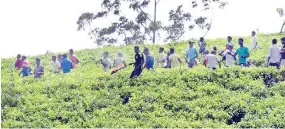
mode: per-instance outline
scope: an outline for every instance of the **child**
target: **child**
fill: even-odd
[[[18,53],[17,58],[15,65],[16,69],[18,70],[22,68],[22,63],[21,54],[19,54]]]
[[[144,68],[149,69],[154,69],[154,58],[150,53],[148,48],[146,48],[144,49],[144,53],[146,56],[146,62]]]
[[[56,56],[52,56],[52,72],[55,73],[59,73],[60,71],[61,66],[60,63],[56,58]]]
[[[70,56],[70,59],[72,63],[72,68],[76,68],[76,66],[79,62],[79,61],[75,55],[72,48],[71,50],[70,48],[69,52]]]
[[[36,65],[34,69],[34,78],[41,78],[42,75],[44,75],[44,68],[42,65],[41,67],[40,60],[39,58],[36,58]]]
[[[204,57],[203,62],[203,64],[206,68],[208,64],[208,62],[207,58],[206,58],[209,53],[208,49],[207,51],[206,49],[203,53],[203,59]]]
[[[103,55],[103,59],[100,60],[100,61],[103,66],[103,71],[106,72],[110,70],[111,66],[111,62],[108,56],[109,56],[109,53],[108,52],[104,52]]]

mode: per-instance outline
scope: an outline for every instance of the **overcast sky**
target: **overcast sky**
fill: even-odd
[[[54,52],[65,51],[70,48],[79,49],[97,47],[89,38],[85,32],[80,32],[76,31],[77,26],[76,22],[79,16],[84,12],[96,12],[101,10],[101,0],[0,0],[0,14],[1,18],[0,23],[0,41],[1,45],[0,50],[0,57],[7,57],[14,56],[18,53],[26,55],[31,55],[44,53],[48,50]],[[276,8],[281,7],[285,7],[285,0],[226,0],[230,3],[224,10],[214,9],[212,30],[209,33],[206,38],[225,37],[229,35],[238,36],[242,36],[249,35],[252,30],[259,28],[260,32],[268,33],[273,32],[279,32],[282,20],[276,12]],[[186,11],[190,11],[194,14],[198,14],[201,12],[189,10],[191,7],[191,0],[162,0],[158,8],[158,19],[164,22],[168,22],[168,13],[170,9],[174,9],[178,5],[183,4]],[[185,35],[183,39],[202,36],[204,32],[198,31],[193,31]],[[110,19],[96,22],[96,25],[101,26],[105,26],[112,22],[115,19],[111,17]],[[135,14],[125,12],[124,15],[131,17]],[[150,7],[147,11],[153,11]]]

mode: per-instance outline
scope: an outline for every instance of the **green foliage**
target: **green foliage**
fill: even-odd
[[[284,68],[278,70],[274,68],[263,68],[263,66],[268,47],[272,38],[276,38],[281,39],[279,35],[273,34],[271,35],[258,35],[262,49],[251,52],[251,60],[257,67],[243,68],[237,67],[227,68],[223,68],[213,71],[201,66],[189,69],[184,65],[176,69],[156,69],[152,71],[143,71],[142,76],[137,79],[132,80],[128,78],[133,67],[129,67],[111,76],[110,73],[103,73],[101,67],[95,64],[100,57],[103,51],[108,51],[113,55],[120,50],[124,55],[128,62],[132,61],[134,55],[132,46],[122,47],[106,47],[94,50],[86,50],[75,52],[81,62],[78,67],[68,74],[59,74],[55,75],[49,72],[51,69],[51,55],[46,55],[40,56],[47,72],[41,79],[34,80],[32,76],[24,78],[18,77],[18,71],[13,68],[14,58],[2,59],[1,74],[1,93],[2,108],[1,113],[2,127],[7,128],[20,128],[24,127],[31,128],[48,128],[52,127],[61,128],[90,128],[111,127],[118,128],[122,127],[137,128],[186,128],[190,127],[194,128],[211,127],[236,128],[256,128],[260,127],[273,128],[285,128],[285,83],[280,81],[285,70]],[[210,47],[216,46],[221,50],[226,42],[224,39],[206,40]],[[174,46],[181,58],[188,46],[186,42],[182,42]],[[160,46],[153,45],[148,46],[155,57],[157,56],[156,52]],[[27,59],[33,64],[36,57],[32,57]],[[164,48],[170,48],[174,44],[165,44]],[[245,42],[249,44],[250,38],[245,38]],[[273,75],[266,79],[265,75]],[[236,41],[237,37],[233,39]]]

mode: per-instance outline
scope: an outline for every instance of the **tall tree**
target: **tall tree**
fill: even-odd
[[[200,28],[209,30],[211,25],[207,19],[207,17],[200,16],[195,18],[188,12],[184,12],[182,5],[178,6],[176,10],[170,10],[169,15],[169,21],[172,23],[169,25],[163,25],[162,22],[157,20],[157,11],[159,4],[162,0],[103,0],[101,5],[102,11],[95,13],[87,12],[82,14],[79,18],[77,22],[78,26],[78,32],[83,30],[88,31],[90,38],[94,39],[98,45],[110,45],[118,43],[120,37],[124,41],[125,45],[134,44],[132,43],[141,44],[147,41],[152,41],[153,44],[157,42],[157,37],[160,37],[160,33],[163,32],[167,33],[164,41],[178,41],[184,34],[188,30],[192,30],[196,25]],[[222,9],[227,3],[221,0],[189,0],[189,7],[196,8],[200,7],[204,10],[210,10],[214,6],[218,6]],[[118,18],[118,21],[113,22],[109,27],[104,27],[100,28],[98,27],[92,28],[92,21],[102,18],[108,18],[108,16],[114,16]],[[133,18],[127,18],[127,16],[123,15],[126,10],[135,12],[137,15]],[[153,3],[154,9],[151,16],[146,10]],[[129,9],[125,9],[124,6],[128,6]],[[186,30],[184,26],[188,26]]]
[[[284,10],[283,8],[277,8],[277,12],[279,13],[280,17],[285,17]],[[285,21],[284,19],[282,26],[281,27],[280,34],[282,34],[283,30],[285,33]]]

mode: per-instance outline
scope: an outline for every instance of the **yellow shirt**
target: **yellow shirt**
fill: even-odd
[[[171,64],[171,68],[174,68],[180,65],[179,58],[177,54],[171,54],[169,57],[170,62]]]

